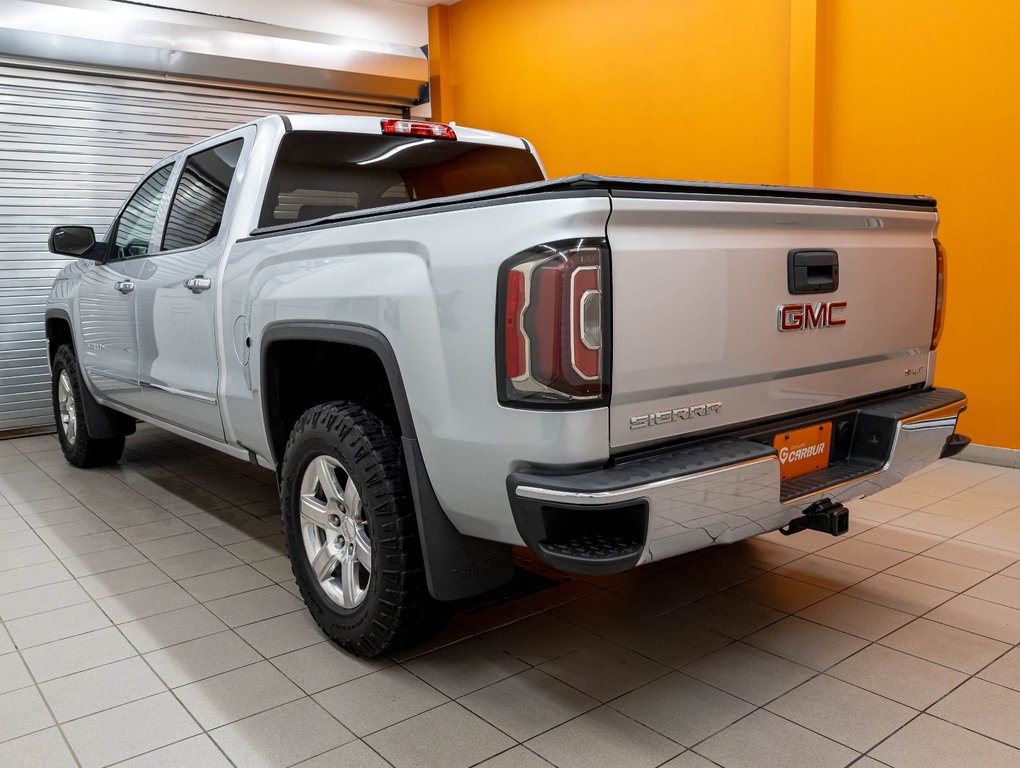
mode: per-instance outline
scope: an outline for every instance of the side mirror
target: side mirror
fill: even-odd
[[[49,249],[52,254],[76,257],[95,258],[100,254],[93,255],[89,253],[97,245],[94,231],[91,227],[83,226],[65,226],[53,228],[48,243]]]

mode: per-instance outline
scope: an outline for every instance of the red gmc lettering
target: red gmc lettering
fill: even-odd
[[[845,325],[846,321],[845,317],[837,316],[836,312],[846,308],[848,302],[842,301],[834,302],[818,302],[806,304],[783,304],[778,307],[778,330],[782,332],[813,329]]]

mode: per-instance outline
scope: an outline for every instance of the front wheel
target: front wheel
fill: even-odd
[[[431,629],[443,611],[428,593],[415,514],[399,443],[395,435],[378,417],[356,404],[340,401],[312,407],[298,419],[286,448],[281,475],[282,506],[288,551],[299,589],[313,617],[326,634],[351,653],[369,658],[412,641]]]
[[[52,399],[59,441],[66,460],[74,466],[88,468],[114,464],[119,460],[124,450],[125,440],[123,436],[102,439],[90,437],[86,426],[78,365],[73,349],[70,345],[63,345],[58,350],[52,363]]]

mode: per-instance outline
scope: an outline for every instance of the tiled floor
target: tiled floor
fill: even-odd
[[[325,640],[298,600],[283,551],[272,475],[144,426],[117,468],[83,471],[67,466],[52,436],[0,441],[0,766],[163,766],[466,767],[641,768],[891,766],[898,768],[1020,765],[1020,471],[948,460],[875,498],[853,503],[851,532],[839,540],[808,531],[786,539],[777,533],[609,578],[575,579],[549,572],[558,585],[487,609],[461,614],[429,645],[371,662],[350,657]]]

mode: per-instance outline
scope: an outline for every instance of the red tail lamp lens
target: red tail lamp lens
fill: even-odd
[[[438,139],[456,140],[456,135],[452,127],[445,124],[397,119],[382,119],[381,124],[383,134],[426,137]]]
[[[531,249],[512,261],[506,273],[503,322],[505,354],[504,400],[539,404],[546,403],[599,400],[604,392],[603,319],[603,270],[608,261],[608,248],[604,240],[575,240],[568,243],[553,243]]]

